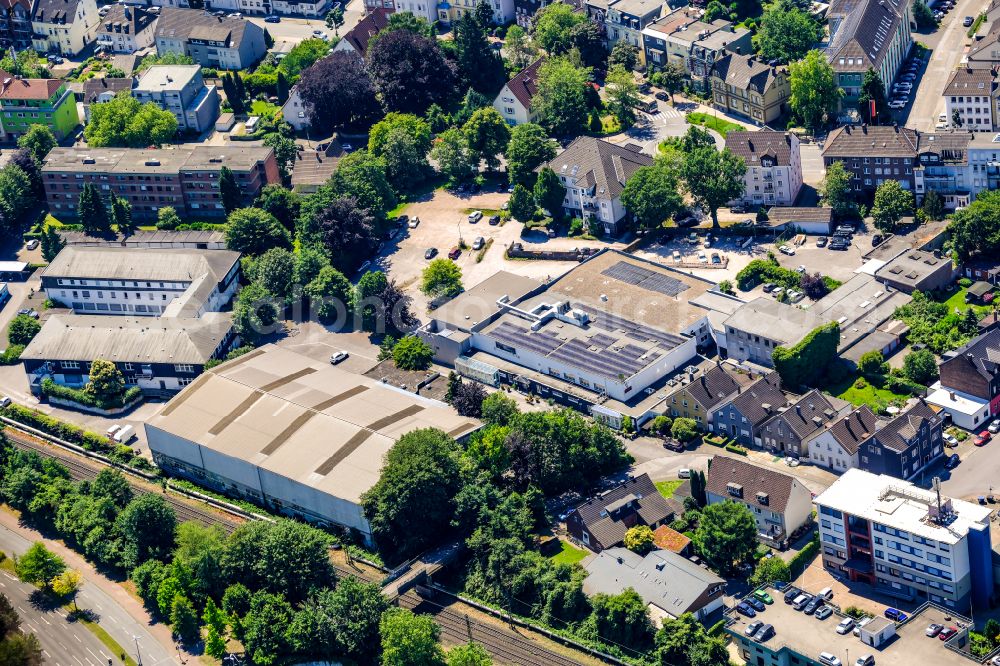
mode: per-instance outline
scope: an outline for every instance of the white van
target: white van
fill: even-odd
[[[826,587],[819,591],[818,596],[825,600],[831,600],[834,595],[831,587]]]
[[[109,438],[113,438],[117,432],[121,429],[122,426],[118,424],[113,424],[106,430],[106,436]]]
[[[807,594],[800,594],[793,602],[793,608],[798,611],[801,611],[812,599],[811,595]]]
[[[135,428],[130,425],[125,425],[118,430],[113,436],[112,438],[116,443],[125,444],[135,437]]]
[[[832,654],[827,652],[821,652],[818,661],[826,666],[842,666],[842,662],[839,658]]]

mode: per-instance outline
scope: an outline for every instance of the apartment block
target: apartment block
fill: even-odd
[[[260,146],[198,146],[163,150],[111,148],[99,149],[75,147],[57,147],[49,153],[42,168],[47,203],[55,217],[76,217],[79,197],[85,183],[92,182],[105,194],[113,193],[129,200],[133,208],[133,217],[138,221],[156,220],[159,208],[173,206],[180,215],[193,219],[220,219],[226,216],[218,188],[219,174],[223,164],[232,170],[242,193],[244,205],[249,205],[265,185],[280,182],[280,176],[272,149]]]
[[[35,0],[32,16],[32,46],[37,53],[56,53],[73,56],[81,52],[94,38],[100,22],[96,0]]]
[[[32,26],[31,22],[32,4],[31,0],[0,0],[0,48],[5,50],[11,48],[18,50],[30,48],[32,44]]]
[[[127,5],[116,4],[110,6],[109,10],[101,20],[96,35],[96,42],[98,47],[104,47],[114,53],[131,54],[138,50],[151,46],[154,41],[155,29],[158,15],[142,7],[135,7]]]
[[[266,53],[264,30],[259,26],[242,18],[217,17],[207,11],[166,7],[161,12],[157,25],[155,37],[157,54],[174,53],[190,56],[198,65],[229,70],[244,70],[257,63]]]
[[[218,92],[214,85],[205,85],[199,65],[154,65],[146,70],[141,76],[132,92],[133,96],[141,103],[153,103],[163,109],[171,112],[177,120],[179,129],[200,133],[212,128],[219,115],[220,107]]]
[[[789,132],[779,132],[766,129],[756,132],[741,131],[728,133],[726,137],[726,148],[743,158],[746,163],[746,173],[744,177],[744,194],[738,201],[754,205],[777,206],[790,206],[794,204],[803,183],[799,138]]]
[[[990,508],[943,496],[892,476],[853,469],[847,471],[831,486],[814,500],[817,507],[824,568],[832,573],[875,586],[880,592],[906,600],[929,601],[960,612],[987,605],[994,588],[990,526]]]
[[[787,103],[790,96],[790,83],[787,68],[774,67],[750,55],[730,54],[714,62],[711,77],[713,106],[742,117],[758,125],[768,124],[776,120],[787,111]]]
[[[63,81],[56,79],[26,79],[0,71],[0,137],[5,135],[7,140],[14,141],[25,133],[33,125],[39,124],[48,127],[58,141],[70,135],[79,123],[74,95]]]

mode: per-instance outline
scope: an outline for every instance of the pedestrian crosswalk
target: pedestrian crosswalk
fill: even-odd
[[[681,111],[674,107],[669,105],[669,103],[661,103],[660,110],[660,115],[664,118],[678,118],[684,115]]]

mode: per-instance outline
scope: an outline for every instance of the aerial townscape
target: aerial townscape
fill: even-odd
[[[0,0],[0,666],[1000,666],[1000,0]]]

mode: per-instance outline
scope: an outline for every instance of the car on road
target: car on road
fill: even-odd
[[[908,617],[905,613],[898,609],[890,607],[884,611],[884,615],[886,618],[898,623],[904,622]]]
[[[339,351],[330,356],[330,362],[332,365],[336,365],[347,359],[350,355],[344,351]]]
[[[959,632],[956,627],[944,627],[941,631],[937,636],[940,641],[946,641]]]
[[[949,456],[944,465],[945,470],[952,470],[960,464],[960,458],[958,454],[953,454]]]
[[[1000,433],[1000,419],[998,419],[993,421],[989,426],[987,430],[991,433],[995,434]]]
[[[973,444],[978,447],[983,446],[991,440],[992,436],[988,430],[984,430],[975,437]]]
[[[659,100],[663,101],[667,101],[669,100],[669,96],[666,92],[660,91],[659,91],[655,93],[654,97]]]
[[[927,628],[925,631],[925,635],[928,637],[935,637],[944,629],[943,625],[932,623]]]
[[[458,247],[453,247],[448,254],[448,258],[452,260],[456,260],[461,254],[461,249]]]
[[[264,22],[269,23],[279,23],[281,19],[280,20],[280,16],[276,15],[270,15],[266,17],[265,16]]]
[[[946,447],[953,448],[958,446],[958,439],[954,436],[949,433],[944,433],[943,437]]]
[[[319,29],[314,29],[311,34],[317,37],[321,36],[325,36],[325,34],[323,30]]]
[[[472,250],[478,250],[482,249],[485,244],[484,237],[480,236],[475,238],[472,245]]]
[[[746,636],[754,636],[761,627],[764,626],[764,622],[760,621],[756,621],[749,623],[747,627],[744,632]]]
[[[847,634],[854,628],[855,622],[853,618],[848,617],[841,620],[836,629],[837,633],[843,635]]]
[[[424,258],[427,260],[433,259],[437,255],[438,251],[437,249],[432,247],[427,249],[424,254]]]
[[[767,605],[773,604],[773,598],[767,591],[762,589],[758,589],[753,592],[753,597]]]
[[[963,27],[971,27],[974,21],[973,17],[969,16],[965,16],[963,20]]]
[[[781,245],[778,249],[780,253],[791,256],[795,255],[795,250],[790,247],[786,245]]]
[[[420,223],[419,217],[414,217],[409,220],[407,224],[408,228],[413,229],[417,228]]]
[[[828,617],[834,613],[831,607],[827,605],[823,605],[815,611],[815,618],[819,620],[824,620]]]
[[[743,602],[736,606],[737,612],[747,617],[755,617],[757,613],[751,606],[744,602]]]

